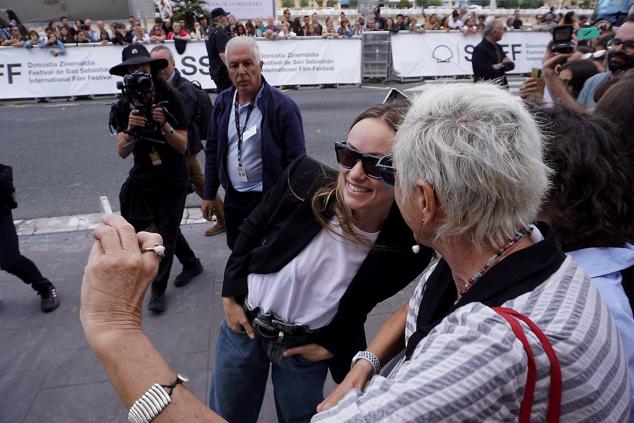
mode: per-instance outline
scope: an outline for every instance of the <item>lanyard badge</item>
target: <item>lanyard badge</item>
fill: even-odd
[[[238,137],[238,162],[237,171],[240,182],[248,182],[246,170],[242,163],[242,146],[246,130],[247,133],[247,139],[256,133],[256,127],[255,125],[247,130],[246,129],[248,124],[249,119],[254,107],[255,103],[254,101],[250,103],[248,107],[244,125],[241,129],[240,121],[239,106],[237,96],[237,89],[234,95],[234,117],[237,135]]]

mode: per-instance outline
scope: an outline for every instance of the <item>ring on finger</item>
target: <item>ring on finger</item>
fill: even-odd
[[[150,252],[154,252],[156,256],[160,258],[161,259],[165,257],[165,248],[163,245],[159,244],[155,244],[155,246],[153,247],[145,247],[141,248],[141,252],[143,253]]]

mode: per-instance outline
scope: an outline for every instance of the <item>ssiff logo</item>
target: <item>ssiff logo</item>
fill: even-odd
[[[436,60],[437,63],[450,63],[452,58],[453,58],[453,54],[451,50],[448,46],[444,45],[439,45],[434,48],[432,53],[432,57]]]
[[[12,63],[8,64],[0,64],[0,77],[7,77],[8,84],[13,84],[14,76],[18,76],[21,75],[20,69],[21,67],[21,63]]]

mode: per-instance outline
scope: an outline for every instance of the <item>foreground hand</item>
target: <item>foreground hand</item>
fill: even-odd
[[[322,346],[314,343],[304,345],[287,349],[283,353],[284,357],[289,357],[293,355],[300,354],[304,357],[310,361],[316,362],[326,360],[332,358],[333,354],[328,350]]]
[[[212,200],[203,200],[201,205],[202,217],[207,220],[211,221],[215,213],[215,209]]]
[[[102,224],[95,229],[93,233],[95,240],[84,272],[81,290],[80,320],[89,343],[112,331],[137,331],[141,329],[141,316],[142,302],[147,288],[157,272],[159,259],[154,253],[141,253],[140,247],[152,247],[163,242],[160,235],[144,232],[136,234],[133,227],[120,216],[109,214],[102,217]]]
[[[256,338],[253,328],[249,323],[243,306],[237,302],[234,297],[223,297],[223,307],[224,309],[226,322],[230,329],[235,332],[240,332],[244,329],[245,333],[252,339]]]
[[[370,363],[365,360],[359,360],[355,365],[348,373],[345,378],[330,395],[317,406],[317,412],[322,412],[327,410],[338,404],[341,399],[350,391],[354,389],[362,391],[369,380],[373,377],[374,371]]]

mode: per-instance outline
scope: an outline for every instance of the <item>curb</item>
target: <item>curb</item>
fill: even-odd
[[[68,232],[87,231],[94,229],[99,224],[101,213],[93,213],[80,215],[18,220],[14,221],[18,236],[26,236]],[[185,225],[203,223],[210,223],[202,217],[202,213],[199,207],[192,207],[184,209],[181,225]],[[114,213],[119,214],[119,212]]]

